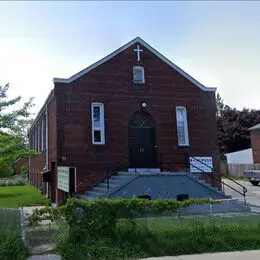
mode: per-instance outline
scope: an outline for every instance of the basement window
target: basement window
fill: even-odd
[[[140,66],[134,66],[133,69],[133,82],[136,84],[143,84],[145,83],[144,68]]]
[[[104,105],[103,103],[99,103],[95,102],[91,104],[92,123],[92,143],[95,144],[105,144],[105,136],[104,117]]]

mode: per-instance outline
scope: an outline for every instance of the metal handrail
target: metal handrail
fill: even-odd
[[[83,186],[82,185],[87,183],[87,180],[83,180],[85,181],[81,181],[76,187],[76,189],[74,193],[74,194],[78,194],[82,192],[80,190],[79,192],[79,187]],[[85,185],[88,187],[89,187],[89,185]]]
[[[228,184],[224,182],[220,179],[214,176],[213,171],[213,167],[209,166],[202,161],[197,158],[193,157],[195,156],[189,156],[204,165],[211,169],[212,173],[211,172],[211,177],[213,181],[213,186],[215,180],[219,182],[219,183],[224,185],[225,186],[229,187],[229,188],[243,196],[246,203],[246,198],[247,188],[241,184],[231,178],[227,176],[224,176],[228,179],[234,183],[242,187],[243,191],[243,192],[240,191],[236,189]],[[190,163],[191,165],[200,171],[200,173],[202,173],[208,176],[209,174],[206,172],[202,170],[196,166],[194,164]]]
[[[102,181],[106,180],[107,186],[107,187],[108,192],[110,188],[109,184],[109,180],[112,175],[111,173],[110,175],[111,172],[114,168],[115,167],[127,159],[128,159],[128,155],[125,155],[124,157],[119,160],[115,163],[108,167],[107,167],[106,171],[106,175],[104,180]]]

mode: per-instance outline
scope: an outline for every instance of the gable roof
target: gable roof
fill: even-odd
[[[79,72],[67,79],[63,78],[54,78],[53,81],[55,83],[70,83],[94,69],[100,65],[104,63],[118,54],[122,52],[131,46],[136,43],[140,43],[141,44],[147,49],[167,64],[191,82],[202,90],[205,91],[216,91],[216,88],[208,88],[203,85],[177,66],[164,56],[139,37],[137,37],[105,57],[93,64]]]
[[[257,124],[253,126],[248,129],[250,131],[260,130],[260,123],[258,124]]]

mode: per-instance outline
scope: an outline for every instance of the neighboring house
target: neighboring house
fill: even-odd
[[[259,164],[260,162],[260,123],[254,126],[250,128],[249,128],[251,140],[252,151],[253,155],[253,161],[255,164]]]
[[[94,64],[67,79],[59,78],[54,78],[54,88],[50,93],[29,131],[30,148],[42,153],[38,156],[31,157],[29,163],[31,184],[46,191],[52,202],[59,203],[66,194],[57,187],[57,166],[68,166],[76,168],[75,182],[77,191],[86,191],[103,181],[106,176],[106,170],[116,164],[115,168],[130,172],[141,171],[158,171],[162,169],[174,172],[181,171],[186,173],[189,169],[189,156],[199,156],[213,159],[214,175],[220,176],[216,129],[216,121],[215,88],[207,88],[194,79],[141,39],[138,37]],[[190,188],[185,185],[185,180],[181,176],[178,182],[180,184],[179,193],[189,193]],[[48,169],[52,172],[48,183],[42,183],[41,171]],[[138,194],[142,195],[137,182],[135,187]],[[174,185],[172,177],[168,184]],[[156,185],[164,182],[152,182]],[[192,185],[194,181],[186,181]],[[131,194],[129,190],[123,194]],[[148,194],[151,187],[147,187]],[[98,194],[92,191],[93,196]]]
[[[250,149],[247,149],[235,152],[230,153],[226,153],[225,155],[227,159],[227,164],[253,164],[253,159],[252,148],[248,148]]]
[[[21,158],[23,159],[19,159],[14,162],[14,166],[15,174],[20,174],[23,166],[26,167],[28,167],[28,158]]]

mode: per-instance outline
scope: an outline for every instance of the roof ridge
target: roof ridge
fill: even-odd
[[[138,42],[141,44],[156,56],[159,58],[175,70],[202,90],[205,91],[216,91],[216,88],[210,88],[206,87],[176,65],[171,61],[147,43],[140,37],[139,36],[117,49],[113,52],[104,57],[98,61],[94,63],[77,73],[66,79],[67,78],[54,78],[53,80],[54,84],[57,83],[70,83],[89,72],[90,71],[109,60],[115,56],[128,48],[134,44]]]

